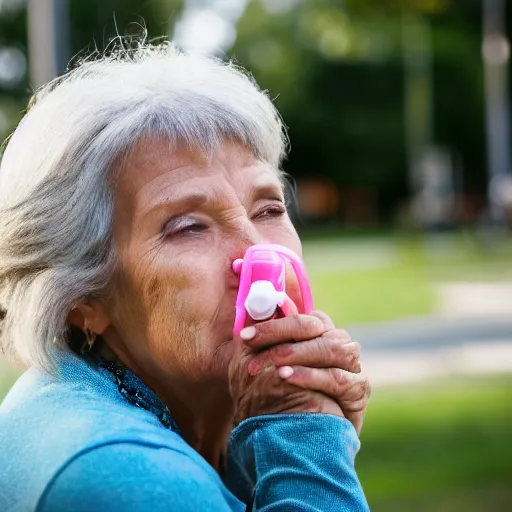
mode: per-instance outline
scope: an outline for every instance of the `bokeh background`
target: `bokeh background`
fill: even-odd
[[[512,500],[512,357],[512,183],[510,159],[509,99],[510,33],[512,6],[498,0],[0,0],[0,136],[3,140],[17,124],[32,90],[64,70],[69,59],[107,46],[118,35],[138,35],[146,29],[150,38],[171,36],[182,49],[232,58],[247,68],[275,102],[289,128],[291,153],[283,168],[295,179],[297,190],[296,224],[304,240],[304,251],[318,308],[325,309],[363,345],[364,361],[374,386],[358,460],[358,471],[373,511],[509,511]],[[0,359],[0,399],[6,394],[19,372]]]

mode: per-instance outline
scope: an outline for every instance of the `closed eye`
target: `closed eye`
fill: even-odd
[[[264,218],[273,218],[282,216],[286,214],[287,212],[285,204],[280,201],[278,201],[270,205],[268,205],[253,216],[253,220],[260,218],[266,219]]]
[[[174,218],[168,221],[165,225],[163,229],[163,233],[165,237],[173,237],[183,235],[192,235],[201,233],[207,229],[209,229],[207,225],[190,216],[186,216],[179,218]]]
[[[199,223],[195,223],[195,224],[190,225],[181,229],[176,233],[181,234],[190,234],[199,233],[205,231],[207,228],[207,226],[203,224]]]

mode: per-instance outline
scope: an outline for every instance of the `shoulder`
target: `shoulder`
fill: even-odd
[[[110,456],[107,468],[118,473],[125,470],[143,466],[141,452],[166,451],[168,460],[172,452],[174,458],[182,459],[184,453],[199,466],[208,466],[206,462],[177,434],[163,427],[155,416],[148,412],[128,404],[119,394],[115,385],[90,369],[78,367],[71,378],[58,378],[44,375],[31,369],[21,377],[0,407],[0,464],[2,471],[0,482],[0,510],[34,509],[49,486],[60,474],[64,478],[75,467],[99,462],[96,454],[111,455],[116,445],[134,446],[133,456],[139,454],[136,465],[123,465],[123,457],[116,461]],[[89,471],[88,478],[93,478],[101,472]],[[80,484],[78,476],[75,483]],[[69,479],[64,482],[69,486]]]
[[[0,408],[0,447],[7,449],[17,444],[17,449],[28,446],[31,452],[45,456],[51,453],[53,461],[61,457],[63,461],[87,448],[112,442],[131,441],[151,442],[173,446],[186,444],[177,434],[164,428],[156,417],[148,411],[132,406],[119,393],[115,384],[90,371],[86,378],[73,381],[49,377],[30,371],[21,377]]]
[[[228,510],[217,475],[211,468],[198,464],[196,460],[184,451],[153,443],[141,442],[114,442],[94,447],[78,454],[64,466],[60,470],[49,483],[40,500],[38,510],[42,512],[66,510],[82,511],[97,510],[127,511],[150,510],[154,511],[165,510],[189,511]]]

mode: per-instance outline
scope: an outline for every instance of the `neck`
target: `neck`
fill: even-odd
[[[173,419],[182,431],[184,439],[220,474],[224,471],[223,465],[227,446],[227,441],[233,425],[233,406],[227,383],[211,382],[212,383],[173,382],[166,378],[160,378],[157,371],[144,371],[130,358],[118,357],[106,344],[102,344],[97,350],[102,357],[108,360],[116,360],[135,373],[166,404],[170,411]]]
[[[220,387],[219,383],[203,384],[184,384],[176,383],[169,387],[157,389],[159,384],[155,383],[153,389],[168,406],[174,420],[180,428],[186,441],[209,462],[217,472],[222,473],[228,438],[233,426],[233,405],[227,386]]]

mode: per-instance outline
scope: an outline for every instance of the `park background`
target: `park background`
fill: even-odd
[[[63,71],[68,61],[106,47],[118,35],[138,36],[146,29],[150,38],[171,36],[182,49],[230,58],[248,69],[273,99],[288,127],[292,150],[283,167],[295,181],[297,203],[292,205],[318,307],[327,311],[339,326],[347,327],[363,347],[363,359],[374,386],[356,466],[373,511],[509,511],[512,498],[512,239],[510,235],[512,204],[509,115],[509,32],[512,21],[512,7],[504,0],[28,0],[0,0],[0,139],[7,137],[20,119],[32,90]],[[0,400],[20,373],[0,358]]]

